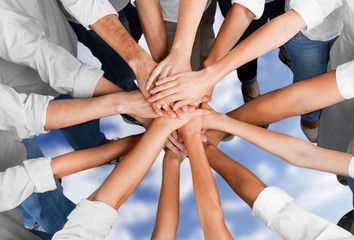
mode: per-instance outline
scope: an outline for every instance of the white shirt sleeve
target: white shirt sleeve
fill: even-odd
[[[112,14],[117,15],[117,12],[108,0],[60,0],[68,13],[69,13],[87,29],[90,29],[91,24],[92,25],[100,19],[108,15]]]
[[[28,138],[46,132],[44,129],[46,122],[46,114],[49,101],[53,99],[53,97],[34,94],[27,95],[25,94],[20,94],[10,87],[0,84],[0,130],[9,131],[13,133],[22,139]]]
[[[102,202],[96,201],[90,201],[86,199],[82,199],[68,217],[68,222],[64,225],[63,229],[59,231],[53,236],[52,240],[71,239],[101,240],[104,240],[107,235],[109,234],[112,227],[117,220],[118,219],[118,215],[116,210],[110,206]]]
[[[12,10],[0,9],[0,32],[5,34],[0,34],[0,57],[8,61],[32,68],[37,71],[44,82],[49,83],[52,88],[61,93],[69,93],[76,98],[83,98],[92,97],[93,93],[98,81],[103,74],[101,70],[89,66],[82,63],[75,57],[63,48],[49,41],[46,34],[45,27],[35,19]]]
[[[263,14],[264,9],[265,5],[265,0],[232,0],[232,4],[237,3],[245,7],[252,12],[255,16],[254,20],[255,19],[259,19]]]
[[[307,26],[306,31],[308,31],[312,29],[318,25],[332,12],[339,7],[343,5],[344,0],[290,0],[290,9],[294,9],[297,13],[301,15]]]
[[[268,187],[261,192],[254,203],[252,214],[258,218],[272,230],[278,239],[291,240],[316,239],[320,240],[331,239],[353,239],[353,235],[342,228],[328,221],[313,214],[297,205],[289,195],[281,189],[274,187]]]
[[[0,172],[0,212],[12,209],[16,207],[29,196],[34,192],[38,192],[40,193],[56,189],[56,184],[53,177],[53,173],[50,165],[51,159],[47,157],[42,158],[34,159],[24,161],[23,165],[9,168],[4,172]]]
[[[336,79],[338,88],[342,96],[347,99],[351,99],[354,98],[354,60],[347,63],[341,65],[337,67],[336,72]]]

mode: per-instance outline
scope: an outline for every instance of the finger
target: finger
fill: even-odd
[[[176,110],[175,111],[175,112],[177,115],[179,119],[183,119],[184,118],[184,114],[182,109],[180,108]]]
[[[155,82],[156,86],[158,86],[168,82],[175,81],[173,80],[177,79],[177,75],[171,75],[173,76],[169,76],[164,78],[157,79],[159,80]]]
[[[174,130],[171,134],[173,138],[176,138],[174,139],[178,140],[178,135],[177,130]]]
[[[159,77],[159,79],[158,80],[168,77],[171,69],[171,67],[167,66],[165,66],[161,71]]]
[[[173,104],[173,108],[174,110],[180,108],[184,106],[186,106],[190,105],[190,106],[195,103],[195,99],[188,99],[184,100],[178,101]],[[183,110],[186,108],[182,108]],[[180,100],[179,98],[178,100]]]
[[[170,95],[155,101],[153,104],[153,106],[163,106],[168,104],[169,105],[170,105],[177,100],[179,100],[179,96],[176,94],[172,94]],[[177,107],[176,109],[178,109]]]
[[[165,144],[165,147],[169,149],[173,152],[177,154],[180,152],[178,148],[173,145],[168,139]]]
[[[149,97],[148,101],[151,103],[151,102],[155,102],[166,97],[175,93],[175,89],[174,89],[170,88],[172,89],[167,89],[161,92],[156,93],[156,94]],[[154,104],[157,106],[162,106],[168,104],[170,104],[165,102],[166,103],[159,105],[161,104]]]
[[[164,115],[163,111],[159,108],[153,107],[153,111],[154,110],[157,115],[158,113],[158,116],[164,116]]]
[[[204,103],[205,102],[206,103],[211,101],[211,97],[206,96],[202,97],[199,101],[200,103]]]
[[[169,141],[177,148],[184,153],[187,153],[186,149],[183,143],[174,138],[170,135],[168,138]]]
[[[163,91],[167,89],[169,89],[175,86],[176,85],[174,81],[173,81],[166,83],[162,85],[156,86],[149,91],[151,95],[152,94],[155,94]]]
[[[148,90],[150,89],[155,80],[159,77],[162,67],[163,66],[157,65],[151,73],[146,83],[145,89]]]
[[[177,118],[177,115],[176,114],[169,105],[165,105],[164,107],[163,105],[163,108],[168,115],[172,118]]]

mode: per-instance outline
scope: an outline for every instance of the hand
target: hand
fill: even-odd
[[[208,102],[210,99],[206,96],[211,87],[208,81],[205,81],[204,70],[196,72],[186,72],[177,74],[173,76],[168,77],[161,79],[156,82],[156,87],[150,90],[150,93],[154,95],[149,98],[149,102],[153,102],[153,106],[156,107],[167,105],[173,103],[173,109],[177,109],[183,106],[195,104],[195,103]]]
[[[151,73],[146,83],[145,89],[148,90],[151,88],[158,79],[164,78],[171,75],[181,72],[191,71],[190,58],[190,56],[186,55],[180,51],[175,50],[175,51],[172,50],[168,56],[156,66],[154,70]]]
[[[126,97],[126,103],[124,107],[124,113],[132,116],[136,116],[142,118],[154,118],[158,117],[158,115],[154,110],[151,105],[139,90],[135,90],[130,92],[126,92],[124,97]]]
[[[179,128],[185,124],[193,118],[199,116],[206,115],[210,114],[211,110],[209,109],[198,109],[193,112],[188,112],[184,113],[184,118],[182,119],[163,117],[159,117],[154,120],[153,123],[161,127],[163,126],[168,128],[171,132],[174,130]]]
[[[185,147],[184,143],[177,138],[172,135],[174,134],[171,134],[168,138],[165,144],[165,147],[171,150],[173,153],[178,154],[182,153],[186,155],[187,153],[186,147]],[[174,132],[176,132],[175,130]]]

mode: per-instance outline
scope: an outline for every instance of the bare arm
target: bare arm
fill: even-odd
[[[194,190],[197,206],[199,219],[203,229],[205,239],[233,239],[225,224],[224,219],[216,184],[207,159],[204,150],[201,140],[200,131],[201,122],[196,122],[193,120],[180,130],[187,148],[191,166]]]
[[[246,168],[237,162],[230,158],[222,152],[215,146],[211,144],[205,144],[205,150],[206,154],[211,167],[221,176],[222,176],[239,197],[243,200],[252,208],[254,202],[257,198],[258,195],[266,186],[259,178]]]
[[[281,158],[289,163],[299,167],[308,168],[341,175],[348,176],[349,164],[352,158],[352,154],[321,148],[303,140],[256,126],[233,119],[225,115],[214,115],[217,119],[211,119],[210,124],[215,128],[222,131],[229,132],[246,140],[275,155]]]
[[[227,15],[219,31],[212,48],[209,53],[203,64],[204,68],[214,63],[224,57],[233,47],[238,41],[244,32],[255,17],[253,13],[247,8],[237,3],[232,6]]]
[[[61,128],[73,125],[108,116],[119,114],[128,114],[145,118],[152,118],[156,117],[156,113],[153,110],[150,105],[140,92],[141,91],[134,91],[129,93],[121,92],[88,99],[79,99],[55,101],[50,101],[47,108],[45,129],[48,130]]]
[[[150,95],[144,88],[146,81],[150,73],[156,65],[156,64],[151,58],[145,51],[144,49],[139,46],[126,30],[118,19],[116,15],[107,15],[99,20],[90,27],[124,59],[132,69],[136,75],[139,86],[142,92],[146,97]]]
[[[159,62],[163,60],[168,54],[169,50],[165,28],[159,0],[137,0],[135,3],[136,7],[142,27],[146,41],[151,53],[152,57],[154,61]]]
[[[118,164],[99,189],[98,189],[88,198],[91,200],[95,200],[103,202],[116,209],[118,209],[130,195],[146,174],[154,162],[158,154],[161,150],[167,138],[172,131],[180,127],[195,116],[207,113],[207,111],[202,110],[198,110],[195,112],[186,114],[185,119],[174,119],[158,118],[154,120],[152,124],[132,151],[131,151],[125,156],[123,161]],[[119,188],[115,187],[119,183]]]
[[[255,125],[260,126],[271,123],[293,116],[297,116],[341,102],[345,100],[338,89],[335,72],[335,70],[327,73],[311,78],[265,94],[230,112],[227,115],[235,119]],[[225,133],[210,130],[207,134],[210,141],[216,146]],[[307,101],[304,99],[311,99],[311,101]],[[323,93],[327,93],[324,97]]]
[[[146,85],[146,89],[149,90],[157,78],[163,78],[169,76],[169,75],[191,70],[190,60],[191,56],[196,33],[202,16],[206,6],[207,0],[188,1],[190,0],[180,0],[178,22],[176,31],[172,46],[170,50],[170,54],[154,69],[149,78]]]
[[[51,162],[51,166],[53,171],[53,174],[56,179],[81,171],[95,167],[96,167],[125,155],[130,151],[141,138],[142,134],[138,135],[135,135],[109,142],[109,143],[97,147],[76,151],[72,152],[53,158]]]
[[[224,57],[215,63],[197,72],[187,72],[181,73],[161,79],[156,82],[156,87],[150,90],[153,95],[149,100],[156,105],[160,105],[175,103],[173,109],[195,102],[195,99],[202,99],[208,91],[219,81],[229,73],[240,66],[261,55],[273,49],[282,45],[302,29],[307,27],[301,16],[292,9],[286,13],[274,19],[256,31],[250,36],[239,44]]]
[[[157,213],[155,225],[152,235],[151,239],[157,240],[160,239],[176,239],[179,217],[179,189],[180,167],[181,162],[184,158],[183,154],[176,154],[167,149],[163,161],[163,173],[161,189],[160,196]]]

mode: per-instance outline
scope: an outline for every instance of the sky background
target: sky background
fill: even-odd
[[[347,212],[352,209],[352,199],[350,190],[338,183],[334,175],[311,170],[297,168],[241,139],[235,138],[231,142],[219,144],[220,149],[232,158],[243,164],[269,186],[276,186],[285,190],[295,199],[298,204],[314,213],[335,223]],[[157,160],[146,177],[133,194],[118,211],[119,219],[108,238],[110,240],[122,240],[149,239],[154,225],[161,181],[163,152],[161,152]],[[251,214],[251,210],[232,190],[221,177],[214,173],[218,188],[227,226],[234,237],[240,240],[269,240],[276,239],[270,230]],[[188,159],[181,164],[180,199],[180,220],[177,239],[203,239],[203,234],[198,220],[193,191],[191,174]],[[114,166],[104,166],[74,174],[62,179],[66,196],[76,203],[81,199],[86,197],[100,185],[111,171]],[[277,59],[278,49],[260,57],[258,64],[258,77],[262,94],[292,83],[292,72]],[[211,105],[216,111],[227,112],[241,105],[243,102],[237,75],[233,72],[220,82],[216,87]],[[122,121],[120,115],[101,119],[101,129],[109,139],[117,137],[122,137],[137,133],[143,132],[142,128],[126,124]],[[40,144],[45,155],[53,157],[68,152],[72,150],[59,131],[54,131],[40,137]],[[288,134],[299,138],[306,139],[300,128],[300,117],[293,117],[270,125],[269,129]],[[82,61],[98,67],[101,65],[84,46],[79,45],[79,57]],[[224,19],[218,10],[214,27],[216,33]],[[146,48],[144,40],[140,44]]]

